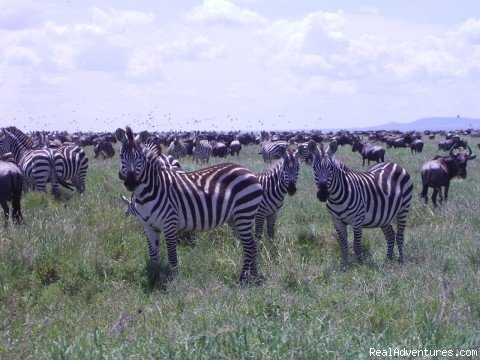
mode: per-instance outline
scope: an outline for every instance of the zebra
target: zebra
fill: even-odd
[[[168,259],[174,271],[178,272],[178,264],[176,248],[179,231],[196,232],[212,229],[228,222],[234,226],[243,246],[244,259],[240,277],[241,282],[258,279],[257,264],[257,254],[258,244],[252,233],[252,225],[259,205],[262,199],[262,188],[255,175],[242,166],[226,163],[212,166],[193,172],[172,171],[163,167],[155,154],[141,143],[146,140],[145,132],[141,134],[139,141],[135,141],[131,128],[127,126],[125,130],[118,128],[115,136],[122,144],[120,152],[121,164],[120,173],[124,179],[124,186],[135,195],[131,208],[144,227],[149,245],[149,256],[152,261],[158,260],[159,232],[164,233],[166,238]]]
[[[313,168],[316,185],[318,190],[317,197],[321,202],[325,202],[332,219],[339,238],[343,265],[347,264],[348,254],[347,225],[352,225],[354,234],[354,251],[359,264],[363,261],[361,248],[362,228],[381,227],[387,242],[387,259],[392,260],[395,241],[397,245],[399,255],[398,261],[403,263],[403,246],[407,215],[409,210],[412,196],[413,184],[409,173],[396,163],[381,163],[374,166],[365,172],[350,171],[347,167],[332,156],[335,152],[338,146],[334,141],[325,152],[322,143],[320,151],[314,141],[309,141],[309,149],[314,156]],[[396,235],[391,224],[392,219],[396,217],[397,227]]]
[[[87,155],[82,148],[76,145],[65,145],[52,150],[55,160],[55,167],[56,173],[60,181],[64,183],[68,180],[72,183],[81,195],[85,190],[85,180],[88,168],[88,164],[89,160]],[[52,193],[53,191],[54,183],[52,183]]]
[[[279,211],[283,205],[285,196],[288,193],[291,197],[296,193],[298,176],[300,166],[297,157],[290,147],[284,154],[282,159],[279,160],[272,168],[261,174],[256,175],[263,189],[263,197],[255,217],[255,235],[259,240],[263,234],[263,227],[265,219],[267,223],[267,235],[272,239],[274,238],[276,217]]]
[[[304,142],[299,144],[295,153],[298,159],[300,159],[304,161],[306,165],[311,165],[313,161],[313,156],[310,152],[308,148],[308,142]]]
[[[197,137],[194,138],[193,160],[196,162],[204,163],[208,164],[210,157],[212,154],[212,146],[208,140],[201,140]]]
[[[51,150],[46,148],[33,149],[34,143],[32,139],[15,127],[2,128],[4,136],[0,141],[0,154],[3,155],[8,152],[12,153],[16,163],[22,172],[23,180],[23,189],[27,190],[32,183],[37,191],[46,191],[46,185],[48,181],[55,182],[56,176],[54,168],[55,164],[53,155]],[[55,189],[52,186],[52,194]]]
[[[145,142],[144,143],[145,147],[146,147],[156,154],[159,159],[163,164],[164,167],[171,169],[181,170],[181,166],[179,161],[171,155],[165,155],[162,150],[162,146],[158,137],[154,136],[149,136],[147,131],[143,136],[148,136]],[[136,141],[140,141],[141,133],[135,137]]]
[[[174,157],[175,159],[179,159],[186,156],[187,154],[187,149],[185,145],[180,141],[178,136],[176,136],[172,142],[170,144],[167,150],[167,154]]]
[[[285,141],[274,141],[264,140],[260,142],[261,150],[260,154],[262,154],[264,161],[269,163],[273,161],[272,160],[281,158],[283,154],[288,146],[288,143]]]

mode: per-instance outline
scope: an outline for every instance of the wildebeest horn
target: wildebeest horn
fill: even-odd
[[[469,145],[467,145],[467,147],[469,151],[468,157],[472,155],[472,151]]]
[[[455,145],[455,143],[451,148],[449,154],[450,157],[453,157],[454,156],[453,152]]]

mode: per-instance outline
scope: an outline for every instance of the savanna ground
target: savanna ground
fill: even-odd
[[[325,205],[318,201],[311,167],[302,165],[296,196],[287,198],[278,220],[276,240],[261,240],[259,257],[260,271],[266,280],[262,286],[239,286],[238,280],[242,255],[241,246],[228,226],[198,235],[196,246],[180,245],[178,249],[180,275],[168,281],[164,241],[161,242],[162,260],[153,264],[148,261],[147,246],[143,230],[134,218],[126,216],[118,194],[129,195],[116,175],[120,166],[118,155],[109,160],[94,159],[91,147],[87,149],[90,159],[86,193],[82,197],[63,189],[61,199],[56,200],[49,193],[25,193],[22,204],[27,225],[0,230],[0,358],[275,358],[367,358],[370,348],[445,349],[480,349],[480,250],[479,159],[469,162],[467,180],[452,182],[449,202],[437,209],[422,204],[416,195],[420,192],[420,166],[436,153],[437,140],[427,141],[423,154],[411,155],[409,149],[387,149],[386,160],[401,163],[412,175],[415,187],[405,240],[405,261],[403,265],[385,263],[386,243],[380,229],[365,229],[363,239],[365,265],[341,269],[339,245]],[[245,148],[235,160],[258,173],[267,168],[258,154],[258,145]],[[337,157],[354,169],[361,170],[361,157],[346,146],[338,148]],[[181,162],[187,171],[198,167],[189,159]],[[213,158],[212,163],[225,161]],[[350,246],[352,265],[354,257]]]

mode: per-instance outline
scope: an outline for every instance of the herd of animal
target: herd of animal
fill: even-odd
[[[258,241],[262,236],[265,222],[269,238],[274,238],[276,219],[287,195],[295,195],[301,160],[312,165],[318,200],[325,203],[339,238],[343,264],[348,262],[347,225],[352,226],[354,235],[353,248],[357,261],[362,262],[361,238],[363,228],[380,227],[387,241],[387,259],[392,260],[396,243],[398,252],[398,261],[402,262],[404,234],[413,192],[413,183],[410,174],[398,164],[385,162],[385,149],[381,146],[364,141],[361,134],[341,133],[337,134],[299,133],[284,137],[262,131],[258,137],[239,133],[219,134],[195,132],[188,134],[189,142],[180,134],[170,134],[167,142],[163,136],[145,131],[135,135],[130,127],[119,129],[113,134],[99,134],[94,138],[79,134],[72,136],[37,133],[28,135],[13,126],[2,129],[0,136],[0,202],[4,210],[6,227],[10,216],[7,201],[12,201],[12,217],[15,222],[24,222],[20,204],[22,192],[31,189],[46,191],[46,184],[50,181],[52,194],[57,196],[59,186],[84,193],[89,159],[82,147],[93,144],[95,156],[112,157],[115,153],[112,143],[120,142],[120,169],[118,175],[131,195],[130,199],[123,197],[128,213],[136,217],[144,228],[147,238],[150,260],[158,260],[159,234],[165,234],[168,260],[175,272],[178,267],[176,247],[180,233],[192,234],[216,228],[226,223],[234,228],[243,246],[243,263],[240,275],[240,282],[259,282],[257,263]],[[427,202],[428,188],[433,188],[432,201],[447,199],[450,180],[455,177],[466,178],[467,162],[476,158],[468,144],[457,135],[446,134],[447,140],[438,143],[439,149],[448,150],[448,156],[436,156],[424,164],[421,171],[422,185],[421,197]],[[260,153],[265,162],[276,161],[273,167],[260,174],[254,174],[243,166],[230,163],[222,163],[187,173],[181,166],[182,158],[191,154],[193,161],[208,165],[211,156],[238,155],[244,146],[251,143],[260,144]],[[368,133],[369,141],[384,142],[387,147],[410,147],[412,153],[422,152],[424,145],[420,134],[390,134]],[[353,171],[333,156],[339,147],[348,144],[361,155],[363,162],[377,161],[376,165],[363,172]],[[325,140],[330,144],[326,150],[322,147]],[[391,224],[396,219],[396,232]],[[436,135],[432,133],[424,133],[431,138]],[[293,151],[292,143],[298,147]],[[463,148],[467,153],[455,149]]]

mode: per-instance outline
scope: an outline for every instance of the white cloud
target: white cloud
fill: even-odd
[[[0,29],[13,30],[25,29],[38,23],[41,7],[40,5],[36,4],[29,0],[0,0]]]
[[[265,24],[266,19],[254,11],[240,7],[227,0],[204,0],[201,6],[196,7],[186,15],[188,20],[201,22],[209,24],[234,25],[259,24]]]

